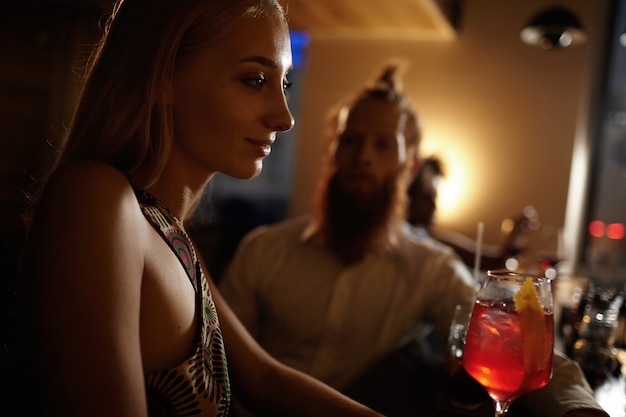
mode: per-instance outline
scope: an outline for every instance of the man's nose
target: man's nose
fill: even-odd
[[[362,140],[356,148],[356,160],[361,164],[370,164],[372,161],[374,153],[374,149],[372,145],[366,140]]]

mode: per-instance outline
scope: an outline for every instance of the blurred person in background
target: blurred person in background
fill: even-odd
[[[461,233],[441,227],[435,224],[438,197],[440,184],[445,175],[443,164],[439,158],[431,156],[423,159],[415,176],[409,185],[407,193],[409,199],[407,211],[407,219],[419,236],[430,237],[442,242],[452,248],[471,269],[475,266],[477,249],[477,241]],[[506,262],[510,259],[520,260],[527,255],[531,234],[537,230],[539,223],[537,212],[532,206],[527,206],[521,212],[502,222],[502,231],[505,235],[502,245],[492,245],[481,242],[480,259],[480,269],[485,270],[506,269]]]
[[[224,296],[249,331],[269,353],[282,362],[307,373],[389,415],[414,415],[428,410],[443,372],[436,373],[429,365],[434,356],[430,350],[432,337],[441,342],[446,340],[456,305],[473,305],[478,285],[462,260],[451,248],[434,239],[426,239],[416,235],[407,221],[407,191],[410,179],[420,161],[419,149],[421,130],[418,116],[408,96],[403,93],[399,81],[399,65],[392,63],[383,67],[375,80],[331,111],[322,172],[315,195],[311,214],[255,229],[242,240],[220,286]],[[555,376],[546,389],[534,393],[517,402],[516,406],[528,407],[538,416],[588,415],[607,416],[595,401],[578,365],[559,355],[555,362]],[[370,371],[393,356],[400,357],[399,367],[383,367],[384,377],[372,379]]]

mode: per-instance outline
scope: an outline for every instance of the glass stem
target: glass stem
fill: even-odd
[[[495,412],[495,417],[504,417],[508,411],[511,401],[502,401],[494,400]]]

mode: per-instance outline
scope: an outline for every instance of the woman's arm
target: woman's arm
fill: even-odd
[[[234,389],[238,398],[252,411],[260,415],[277,416],[289,416],[362,417],[380,417],[380,414],[347,397],[318,380],[283,364],[274,359],[258,345],[238,319],[222,297],[215,285],[210,281],[211,292],[219,314],[220,324],[225,341],[228,360]]]
[[[46,415],[79,416],[147,416],[139,333],[140,299],[143,265],[136,200],[128,183],[120,173],[105,165],[94,163],[80,163],[64,169],[51,180],[40,204],[31,235],[32,243],[27,254],[31,269],[26,278],[30,280],[32,313],[36,324],[30,338],[29,349],[33,352],[44,398],[42,406]]]

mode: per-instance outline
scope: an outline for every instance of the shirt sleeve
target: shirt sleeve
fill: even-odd
[[[420,279],[427,284],[423,289],[422,302],[427,305],[426,320],[433,323],[438,336],[442,341],[447,339],[456,305],[464,305],[471,306],[475,299],[479,285],[470,272],[466,265],[450,250],[444,250],[430,255],[422,261],[424,265],[420,272]]]
[[[544,388],[531,392],[519,398],[517,405],[527,409],[537,416],[554,417],[560,417],[573,410],[583,409],[588,411],[595,410],[598,416],[608,416],[595,399],[592,390],[587,382],[579,365],[559,352],[555,350],[552,379]]]
[[[258,340],[261,324],[260,322],[261,318],[258,313],[261,309],[257,306],[258,301],[255,297],[255,286],[259,284],[256,280],[261,276],[253,271],[263,270],[257,264],[259,260],[264,258],[255,255],[255,250],[254,237],[258,232],[258,228],[247,234],[241,241],[225,272],[219,288],[222,295],[239,319],[254,338]]]

